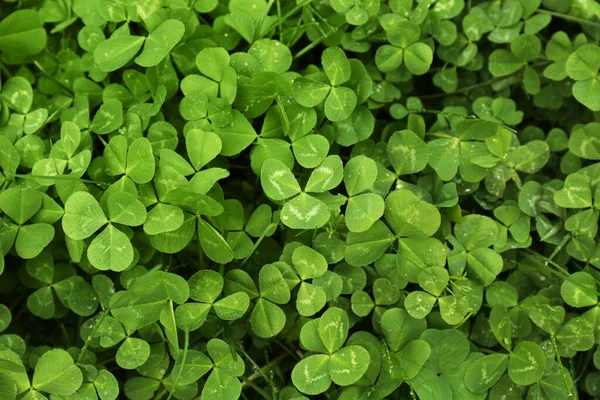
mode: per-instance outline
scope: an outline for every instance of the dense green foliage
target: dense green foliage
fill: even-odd
[[[1,0],[0,17],[0,400],[108,400],[363,399],[479,400],[502,399],[555,400],[600,397],[600,246],[598,235],[600,205],[600,3],[591,0]]]

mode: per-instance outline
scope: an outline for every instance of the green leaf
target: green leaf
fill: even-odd
[[[322,62],[323,68],[329,79],[332,86],[337,86],[349,81],[351,74],[351,68],[349,63],[343,50],[336,46],[330,47],[323,51],[321,60]]]
[[[494,282],[497,275],[503,270],[503,259],[498,253],[491,249],[485,248],[477,248],[467,254],[467,265],[469,272],[473,274],[486,286]]]
[[[131,194],[126,192],[115,192],[110,195],[108,199],[108,214],[111,222],[118,223],[129,226],[138,226],[143,224],[146,219],[146,209],[142,203]]]
[[[294,80],[294,99],[301,105],[305,107],[314,107],[318,105],[326,98],[332,88],[325,83],[311,79],[302,77],[300,77]]]
[[[207,132],[197,129],[191,129],[186,136],[186,145],[187,153],[194,168],[194,169],[199,170],[218,156],[222,149],[221,140],[218,135],[212,132]]]
[[[40,193],[33,188],[19,187],[17,188],[10,188],[5,190],[0,193],[0,209],[8,216],[20,225],[25,223],[36,214],[42,205],[42,197]]]
[[[333,122],[343,121],[349,117],[357,106],[357,97],[354,91],[346,87],[332,87],[326,99],[324,107],[325,114],[328,119]],[[299,100],[299,104],[303,104]]]
[[[155,161],[150,141],[146,137],[141,137],[134,140],[131,144],[127,155],[126,168],[125,174],[137,184],[142,184],[150,182],[154,176],[155,170]]]
[[[525,33],[520,35],[514,40],[511,43],[511,50],[514,55],[519,59],[525,62],[530,62],[536,59],[539,55],[541,51],[542,46],[541,41],[538,37],[532,34]]]
[[[161,23],[157,28],[152,31],[145,41],[143,51],[135,60],[136,64],[145,67],[151,67],[157,65],[166,57],[182,38],[185,31],[185,27],[183,23],[176,19],[170,19]]]
[[[312,355],[302,360],[295,365],[291,375],[292,381],[295,387],[303,393],[310,395],[317,395],[327,391],[331,384],[330,371],[329,373],[330,359],[327,355],[318,354],[316,355]]]
[[[287,202],[284,206],[281,212],[281,219],[283,224],[293,229],[316,229],[325,225],[330,220],[330,211],[324,203],[316,198],[305,193],[301,193],[300,195]]]
[[[206,381],[202,393],[201,400],[222,400],[239,398],[242,390],[241,382],[235,377],[225,372],[221,372],[220,369],[215,368]]]
[[[327,262],[324,256],[318,252],[307,246],[300,246],[296,248],[292,254],[292,262],[299,276],[304,280],[310,279],[322,276],[327,270]]]
[[[52,225],[41,223],[33,224],[22,226],[18,232],[15,244],[15,248],[19,256],[24,259],[30,259],[39,255],[51,242],[54,239],[55,231]]]
[[[592,192],[588,180],[584,177],[576,174],[568,175],[565,180],[563,189],[554,192],[554,200],[558,206],[568,208],[586,208],[592,206]]]
[[[191,384],[197,381],[209,371],[212,369],[213,365],[212,361],[202,352],[194,350],[188,350],[185,360],[182,352],[175,360],[175,364],[171,376],[174,377],[179,377],[179,385],[186,385]]]
[[[225,264],[231,262],[235,256],[230,246],[220,233],[210,224],[201,218],[198,218],[198,235],[202,249],[208,258],[218,263]]]
[[[418,24],[410,20],[405,19],[394,24],[387,29],[387,36],[390,43],[394,45],[402,48],[406,48],[417,41],[421,35],[421,30]]]
[[[155,235],[167,232],[172,232],[180,228],[184,221],[184,214],[181,208],[172,205],[161,203],[159,203],[147,213],[147,217],[143,225],[144,232],[149,235]]]
[[[185,331],[191,332],[200,328],[206,320],[211,308],[211,305],[202,303],[187,303],[178,307],[175,311],[176,326]]]
[[[508,373],[512,381],[519,385],[530,385],[540,380],[544,375],[546,368],[546,355],[539,345],[533,342],[527,341],[523,341],[518,343],[514,350],[510,355],[508,367]]]
[[[121,101],[114,99],[109,99],[100,106],[91,123],[90,130],[98,134],[107,134],[112,132],[119,128],[123,123],[123,107]]]
[[[20,113],[25,114],[30,111],[33,101],[33,91],[30,83],[25,78],[18,76],[9,78],[3,85],[2,90],[2,98],[7,102],[10,107]],[[0,24],[1,24],[7,20],[3,20]]]
[[[587,159],[596,160],[600,160],[600,124],[593,122],[581,127],[573,131],[568,139],[568,147],[570,151],[578,157]]]
[[[260,39],[253,42],[247,53],[255,56],[262,66],[265,71],[271,71],[279,73],[282,73],[288,70],[292,64],[292,55],[290,49],[284,44],[278,40],[264,39]]]
[[[66,351],[59,349],[54,349],[44,353],[39,359],[35,367],[32,383],[33,388],[40,391],[62,396],[68,396],[73,394],[81,387],[83,380],[83,375],[79,368],[75,365],[72,358]]]
[[[352,266],[365,266],[372,263],[381,257],[393,242],[394,236],[383,222],[377,220],[368,230],[360,233],[356,233],[350,232],[347,236],[344,259]]]
[[[413,291],[406,296],[405,303],[405,307],[410,316],[417,319],[422,319],[426,317],[431,311],[437,300],[435,297],[428,293],[420,291]]]
[[[596,78],[575,82],[572,88],[572,92],[574,96],[577,100],[588,108],[593,111],[600,111],[600,101],[598,100],[600,92],[600,82],[597,77]]]
[[[279,201],[287,199],[296,195],[301,191],[299,184],[291,171],[284,163],[276,159],[272,158],[273,159],[267,159],[263,164],[261,170],[261,185],[267,196],[274,200]]]
[[[253,127],[243,114],[234,110],[233,113],[233,119],[227,126],[215,128],[215,133],[221,138],[222,146],[221,155],[226,156],[233,156],[238,154],[252,144],[256,138],[257,134]]]
[[[43,26],[43,19],[37,10],[29,9],[20,9],[4,17],[0,24],[0,50],[9,54],[14,54],[23,56],[34,55],[41,52],[46,47],[47,39],[46,31]]]
[[[197,55],[195,61],[197,66],[201,73],[218,82],[222,81],[223,74],[223,70],[229,65],[230,59],[228,52],[224,48],[218,47],[208,47],[201,50]]]
[[[353,345],[342,348],[331,355],[329,362],[329,374],[332,380],[336,385],[343,386],[348,386],[357,382],[365,373],[369,367],[370,359],[369,352],[359,345]]]
[[[345,218],[346,220],[346,225],[351,232],[363,232],[367,230],[378,220],[383,216],[385,206],[385,202],[379,195],[372,193],[365,193],[348,199]]]
[[[599,46],[592,44],[586,44],[578,48],[568,57],[566,65],[566,70],[570,78],[579,81],[595,78],[600,68]]]
[[[314,284],[302,282],[297,293],[296,304],[296,308],[299,314],[304,317],[311,316],[317,313],[325,306],[327,299],[327,294],[323,288]]]
[[[278,268],[272,264],[267,264],[261,268],[259,275],[259,287],[261,296],[277,304],[285,304],[289,301],[291,296],[290,289],[287,284]]]
[[[251,323],[252,331],[258,336],[262,338],[269,338],[278,334],[283,328],[285,326],[286,318],[285,314],[281,308],[267,300],[260,298],[256,303],[251,315]]]
[[[509,163],[513,163],[516,170],[525,172],[531,174],[538,172],[548,161],[550,157],[550,150],[548,145],[546,142],[539,140],[532,140],[525,145],[519,147],[506,158]]]
[[[397,353],[398,360],[402,369],[404,378],[407,379],[413,379],[419,372],[425,363],[429,358],[432,352],[431,348],[427,342],[423,340],[414,340],[406,345],[401,351]]]
[[[307,135],[292,143],[292,150],[297,161],[303,168],[314,168],[321,164],[327,155],[330,146],[328,140],[322,135],[315,134],[313,135]]]
[[[455,235],[459,242],[468,250],[472,250],[477,248],[488,247],[494,244],[497,238],[498,232],[498,226],[491,218],[481,215],[473,214],[461,218],[456,224],[454,228]]]
[[[134,260],[134,252],[130,241],[127,235],[112,225],[109,225],[97,236],[93,240],[87,250],[87,256],[91,264],[96,268],[102,270],[122,271],[128,268]]]
[[[418,42],[412,44],[405,49],[404,54],[404,61],[408,70],[415,75],[422,75],[429,71],[433,58],[433,52],[430,46],[423,43]]]
[[[318,331],[321,339],[325,347],[329,353],[334,353],[345,343],[348,334],[349,324],[348,316],[345,311],[337,307],[333,307],[326,310],[320,318]]]
[[[497,77],[511,74],[519,70],[524,64],[512,53],[506,50],[502,49],[497,49],[490,54],[489,61],[489,65],[488,67],[493,76]]]
[[[424,319],[416,319],[410,316],[407,311],[397,308],[392,308],[384,312],[381,319],[381,329],[387,341],[388,345],[392,351],[398,351],[404,348],[409,343],[414,340],[419,338],[426,328],[427,324]]]
[[[426,360],[425,367],[436,373],[448,374],[456,371],[470,354],[470,343],[466,336],[460,331],[453,329],[445,329],[441,330],[433,329],[427,329],[420,338],[427,342],[430,348],[430,357]]]
[[[400,175],[413,174],[422,170],[426,167],[429,160],[429,150],[424,141],[413,132],[409,130],[402,130],[394,133],[388,142],[387,150],[391,162],[397,174]]]
[[[137,338],[133,338],[129,337],[122,343],[117,352],[115,358],[116,361],[119,366],[124,369],[136,369],[145,363],[150,354],[150,345],[144,340]]]
[[[458,140],[448,139],[435,139],[427,142],[427,147],[429,150],[429,163],[431,166],[442,180],[447,181],[455,177],[457,173],[459,165],[460,152]]]
[[[332,155],[327,157],[317,168],[312,171],[305,188],[305,192],[320,193],[325,192],[333,189],[339,185],[343,178],[343,165],[340,157],[336,155]]]
[[[117,70],[126,65],[138,52],[144,43],[145,39],[143,36],[114,35],[97,45],[93,52],[94,59],[99,70],[105,72],[109,72]]]
[[[65,204],[65,213],[62,220],[62,226],[66,235],[75,240],[79,240],[86,239],[108,222],[106,217],[99,204],[93,196],[86,192],[76,192],[70,196]]]
[[[347,162],[344,168],[344,175],[343,179],[348,195],[353,196],[362,192],[370,188],[375,182],[377,178],[377,166],[374,160],[360,154],[359,156],[353,157]]]
[[[492,387],[497,382],[507,369],[509,361],[509,357],[504,354],[490,354],[492,355],[487,355],[475,361],[467,370],[464,379],[466,387],[472,392],[476,393],[485,391]]]
[[[588,272],[579,271],[570,275],[561,285],[561,296],[567,304],[573,307],[585,307],[597,304],[598,300],[596,281]]]
[[[438,229],[440,225],[440,215],[437,207],[419,199],[415,194],[405,189],[400,189],[392,192],[385,200],[385,210],[384,215],[386,220],[398,236],[417,238],[425,238],[433,235]]]
[[[221,299],[214,304],[214,309],[217,316],[222,320],[229,321],[240,319],[245,314],[249,307],[250,303],[249,296],[243,292],[238,292]]]
[[[188,282],[190,290],[190,298],[196,301],[213,304],[223,290],[224,284],[223,277],[218,272],[210,270],[201,270],[196,273],[190,278]]]

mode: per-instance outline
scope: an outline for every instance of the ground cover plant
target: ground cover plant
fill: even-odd
[[[478,400],[600,398],[600,245],[597,240],[600,211],[600,3],[587,0],[1,0],[0,9],[0,399],[106,400],[365,399]]]

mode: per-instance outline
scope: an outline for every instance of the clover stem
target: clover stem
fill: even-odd
[[[506,75],[493,78],[486,81],[461,88],[449,93],[440,93],[429,95],[420,96],[420,99],[434,99],[441,98],[457,94],[467,93],[473,90],[489,86],[504,79],[514,74],[509,74],[511,75]]]
[[[245,384],[253,389],[265,399],[268,400],[272,400],[272,398],[263,390],[254,383],[246,378],[242,376],[243,377],[239,377],[242,379],[242,387],[244,383]]]
[[[600,28],[600,22],[596,22],[592,21],[566,14],[548,10],[538,9],[537,12],[539,13],[546,14],[572,22],[576,22],[593,27]]]
[[[461,117],[466,119],[483,120],[475,116],[464,115],[456,113],[441,111],[437,110],[423,109],[415,111],[409,111],[409,114],[419,114],[423,113],[428,114],[435,114],[439,115],[450,116]],[[486,122],[490,122],[509,130],[514,133],[518,133],[516,130],[508,126],[498,122],[485,120]]]
[[[162,398],[163,397],[166,392],[167,394],[167,389],[164,387],[155,395],[154,400],[158,400]]]
[[[241,346],[238,346],[238,349],[242,354],[250,363],[253,367],[260,375],[266,382],[269,382],[269,378],[262,368],[259,367],[257,363],[253,360]]]
[[[186,329],[184,333],[184,347],[182,355],[181,368],[178,373],[172,389],[169,394],[166,400],[170,400],[174,393],[183,372],[187,356],[189,345],[189,331]]]
[[[6,76],[8,78],[12,77],[12,75],[8,69],[4,64],[5,63],[0,62],[0,69]]]
[[[298,4],[285,14],[281,17],[278,18],[278,20],[273,22],[265,32],[268,32],[274,28],[279,27],[280,27],[283,22],[292,15],[305,6],[311,3],[312,1],[313,0],[308,0]],[[281,35],[280,38],[281,40]]]
[[[268,367],[275,365],[275,366],[279,364],[284,357],[285,359],[285,355],[281,355],[277,357],[270,363],[270,366],[265,366],[261,368],[261,370],[265,369]],[[256,371],[246,379],[248,382],[252,382],[263,375],[260,373],[262,372]],[[242,389],[246,386],[251,386],[246,382],[242,382]]]
[[[64,180],[79,181],[85,183],[93,184],[101,186],[110,186],[110,184],[108,183],[91,180],[81,178],[73,177],[69,175],[61,175],[49,176],[29,174],[14,174],[15,177],[26,179],[41,179]]]
[[[46,77],[59,86],[64,90],[70,95],[73,97],[74,93],[73,89],[69,87],[54,76],[46,71],[45,70],[38,61],[34,61],[33,63],[36,68]]]
[[[294,358],[298,360],[302,359],[295,353],[284,343],[279,340],[280,339],[273,338],[273,341],[279,346],[287,353]]]
[[[559,354],[558,348],[554,334],[553,333],[550,337],[554,350],[557,362],[559,366],[560,371],[569,397],[572,397],[573,395],[569,386],[568,380],[563,366],[561,358]]]
[[[109,310],[105,309],[100,317],[97,322],[96,322],[92,331],[86,340],[86,341],[81,349],[76,361],[77,363],[81,362],[86,351],[94,337],[100,326],[105,317],[108,315]]]
[[[326,34],[321,36],[299,51],[294,57],[295,59],[299,58],[320,44],[323,40],[327,39],[330,35],[336,32],[336,31],[345,27],[346,23],[344,23],[337,27],[332,27]]]
[[[249,255],[241,262],[240,267],[242,267],[249,259],[254,253],[266,236],[266,235],[274,226],[278,226],[274,223],[270,223],[263,231],[260,236],[254,244],[254,245]]]

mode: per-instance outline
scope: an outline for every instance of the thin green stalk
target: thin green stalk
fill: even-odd
[[[92,331],[86,340],[86,341],[81,349],[76,361],[77,363],[81,362],[86,351],[94,337],[101,324],[104,319],[108,314],[109,310],[105,309],[92,330]]]
[[[429,114],[435,114],[439,115],[459,117],[463,118],[468,119],[480,120],[493,123],[499,126],[509,130],[514,133],[518,133],[516,130],[501,123],[493,121],[484,120],[473,115],[467,115],[467,116],[460,114],[455,113],[436,110],[424,109],[416,111],[410,111],[409,114],[420,114],[424,113]]]
[[[580,24],[591,26],[596,28],[600,28],[600,22],[591,21],[586,19],[581,18],[566,14],[548,10],[538,9],[537,12],[539,13],[546,14],[562,19],[573,22],[582,23]]]
[[[0,69],[6,76],[8,78],[12,77],[12,75],[8,69],[4,64],[5,63],[0,62]]]
[[[33,63],[36,68],[46,77],[55,83],[72,96],[74,95],[74,93],[73,89],[69,87],[62,82],[60,81],[54,76],[46,71],[45,70],[38,61],[34,61]]]
[[[569,386],[568,380],[563,366],[561,358],[559,354],[558,348],[554,334],[550,336],[554,350],[556,359],[559,366],[560,371],[569,397],[572,397],[573,395]]]
[[[247,386],[251,388],[263,397],[264,399],[269,400],[273,400],[266,392],[253,382],[248,380],[248,379],[243,376],[239,377],[242,379],[242,383],[246,383]]]
[[[332,34],[336,32],[338,31],[336,30],[343,29],[346,25],[346,23],[344,23],[337,27],[332,27],[326,34],[321,36],[311,43],[299,51],[294,57],[296,59],[301,57],[308,52],[320,44]]]
[[[167,393],[167,389],[164,387],[155,395],[154,400],[159,400]]]
[[[240,345],[238,349],[242,354],[250,363],[253,367],[260,375],[266,382],[269,382],[269,378],[263,370],[247,353]]]
[[[275,2],[275,0],[269,0],[269,1],[257,25],[256,32],[260,34],[261,30],[262,32],[262,27],[263,23],[271,8]],[[268,32],[272,29],[270,29],[264,32]],[[262,38],[262,34],[261,36],[258,38]]]
[[[436,94],[420,96],[420,99],[436,99],[454,95],[459,94],[470,92],[470,91],[489,86],[504,79],[513,75],[514,74],[507,75],[490,79],[486,81],[461,88],[449,93],[436,93]]]
[[[276,4],[278,20],[281,20],[282,17],[281,12],[281,7],[280,0],[276,0]],[[279,34],[279,38],[282,43],[284,43],[283,36],[283,31],[281,25],[278,25]]]
[[[287,353],[294,358],[298,360],[302,359],[295,353],[291,350],[290,350],[288,346],[283,343],[278,339],[277,338],[273,338],[273,341],[279,346]]]
[[[184,350],[183,348],[181,367],[175,381],[174,382],[173,388],[170,392],[166,400],[170,400],[174,393],[183,372],[187,356],[189,345],[189,331],[185,329],[184,336]]]
[[[280,26],[285,20],[305,6],[311,3],[312,1],[313,0],[308,0],[298,4],[285,14],[276,21],[273,22],[264,32],[268,32],[275,28]]]
[[[278,226],[274,223],[271,223],[265,228],[261,234],[261,235],[255,243],[249,255],[241,262],[240,266],[243,266],[249,259],[254,253],[266,236],[266,235],[274,226]]]
[[[26,179],[43,179],[62,180],[79,181],[85,183],[93,184],[101,186],[110,186],[110,183],[101,182],[97,181],[80,178],[75,177],[67,175],[61,175],[49,176],[30,174],[14,174],[15,177]]]
[[[261,371],[256,371],[247,378],[249,382],[251,382],[261,377],[262,377],[262,373],[264,373],[264,371],[260,372]],[[275,366],[279,364],[285,357],[285,355],[281,355],[277,357],[270,363],[270,366]],[[246,382],[242,382],[242,388],[249,386]],[[260,370],[264,370],[269,366],[265,366],[260,369]]]

